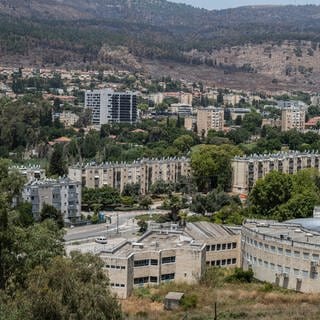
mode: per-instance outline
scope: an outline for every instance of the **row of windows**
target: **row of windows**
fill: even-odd
[[[265,250],[263,251],[274,253],[280,255],[284,255],[290,257],[301,258],[301,257],[306,260],[309,260],[310,258],[314,261],[316,261],[320,260],[320,258],[319,254],[311,254],[307,252],[301,252],[296,250],[286,249],[281,248],[283,247],[278,247],[271,245],[269,245],[265,243],[259,242],[256,240],[251,239],[247,238],[247,242],[248,244],[260,249]]]
[[[134,278],[134,284],[136,285],[150,283],[157,283],[158,281],[158,277],[154,276],[149,276],[151,277],[146,276],[148,277],[144,277]],[[165,274],[161,275],[161,281],[167,281],[174,280],[175,276],[175,273],[170,273],[172,274]]]
[[[120,288],[118,287],[124,288],[125,286],[125,284],[112,283],[109,285],[113,288]]]
[[[229,250],[236,249],[237,245],[236,241],[231,243],[217,244],[211,245],[207,245],[206,247],[206,251],[216,251]]]
[[[281,274],[284,273],[288,274],[292,271],[295,276],[300,277],[306,278],[309,277],[309,271],[307,270],[302,270],[295,268],[291,269],[290,267],[272,263],[265,260],[259,259],[257,257],[253,257],[249,254],[247,258],[252,265],[262,266],[276,272]],[[314,279],[318,278],[318,274],[314,272],[310,273],[310,275],[313,279]]]
[[[119,269],[123,270],[127,268],[125,266],[111,265],[106,265],[106,268],[111,269]]]
[[[237,259],[235,258],[230,259],[232,258],[228,259],[217,260],[207,261],[206,263],[207,265],[216,266],[234,265],[237,263]]]
[[[142,260],[138,260],[134,261],[134,267],[142,267],[151,265],[152,266],[157,266],[158,264],[158,260],[156,259],[144,259]],[[172,257],[166,257],[162,258],[161,263],[164,264],[175,263],[176,261],[176,257],[174,256],[170,256]]]

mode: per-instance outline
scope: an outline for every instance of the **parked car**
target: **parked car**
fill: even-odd
[[[96,243],[103,244],[107,244],[107,238],[103,236],[99,236],[101,237],[97,237],[95,240]]]

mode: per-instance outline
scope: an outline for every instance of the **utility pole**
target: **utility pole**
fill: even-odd
[[[217,302],[215,302],[214,307],[214,320],[218,320],[217,313]]]
[[[119,215],[117,212],[117,218],[116,229],[116,233],[119,234]]]

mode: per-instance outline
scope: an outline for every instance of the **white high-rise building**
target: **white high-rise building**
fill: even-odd
[[[101,90],[90,90],[85,92],[85,107],[91,109],[92,113],[92,124],[97,125],[101,125],[111,123],[135,123],[137,119],[137,102],[136,95],[131,92],[115,92],[110,89],[103,89]]]

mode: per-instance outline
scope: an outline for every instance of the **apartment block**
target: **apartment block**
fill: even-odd
[[[184,282],[192,284],[200,280],[205,271],[207,265],[218,265],[224,267],[233,267],[240,266],[240,233],[236,233],[226,227],[205,222],[187,224],[185,228],[181,228],[176,225],[161,225],[157,224],[151,225],[149,231],[136,241],[131,242],[125,239],[110,239],[107,245],[93,244],[83,244],[77,247],[73,246],[67,247],[67,252],[76,249],[82,252],[93,252],[101,257],[105,264],[104,270],[108,274],[112,291],[125,300],[130,295],[134,288],[159,284],[171,281]]]
[[[137,120],[137,102],[136,95],[131,92],[115,92],[110,89],[102,89],[100,90],[90,90],[85,92],[85,107],[91,110],[92,114],[92,124],[99,126],[104,124],[113,123],[135,123]]]
[[[306,112],[304,108],[294,107],[290,107],[282,109],[281,118],[281,130],[284,131],[288,131],[292,129],[295,129],[302,132],[305,130],[305,118]]]
[[[274,170],[289,174],[293,174],[303,169],[311,168],[315,168],[320,171],[320,154],[312,152],[298,152],[292,151],[290,152],[282,152],[274,154],[253,155],[251,156],[235,157],[232,161],[232,167],[233,171],[232,176],[232,191],[239,194],[247,194],[251,191],[257,180],[263,178],[270,172]]]
[[[28,183],[37,180],[42,180],[46,178],[46,170],[37,165],[33,165],[31,166],[15,166],[10,168],[10,170],[16,170],[25,178]]]
[[[81,212],[81,182],[72,181],[68,178],[61,178],[56,180],[52,179],[37,180],[29,182],[25,185],[22,193],[22,197],[26,202],[30,202],[32,205],[32,211],[35,219],[39,219],[42,208],[46,204],[53,206],[63,214],[64,220],[66,222],[75,222],[80,220]]]
[[[223,131],[224,125],[224,111],[222,108],[208,107],[206,108],[199,108],[197,112],[197,130],[199,135],[203,136],[207,136],[209,130],[222,131]]]
[[[126,184],[134,184],[139,183],[141,194],[146,194],[154,183],[158,181],[173,182],[173,183],[178,182],[180,178],[184,176],[187,177],[191,175],[190,159],[183,157],[181,158],[153,159],[144,159],[130,163],[107,163],[99,165],[81,165],[70,167],[68,175],[70,179],[81,182],[83,187],[92,188],[101,188],[106,185],[116,189],[122,192]]]

